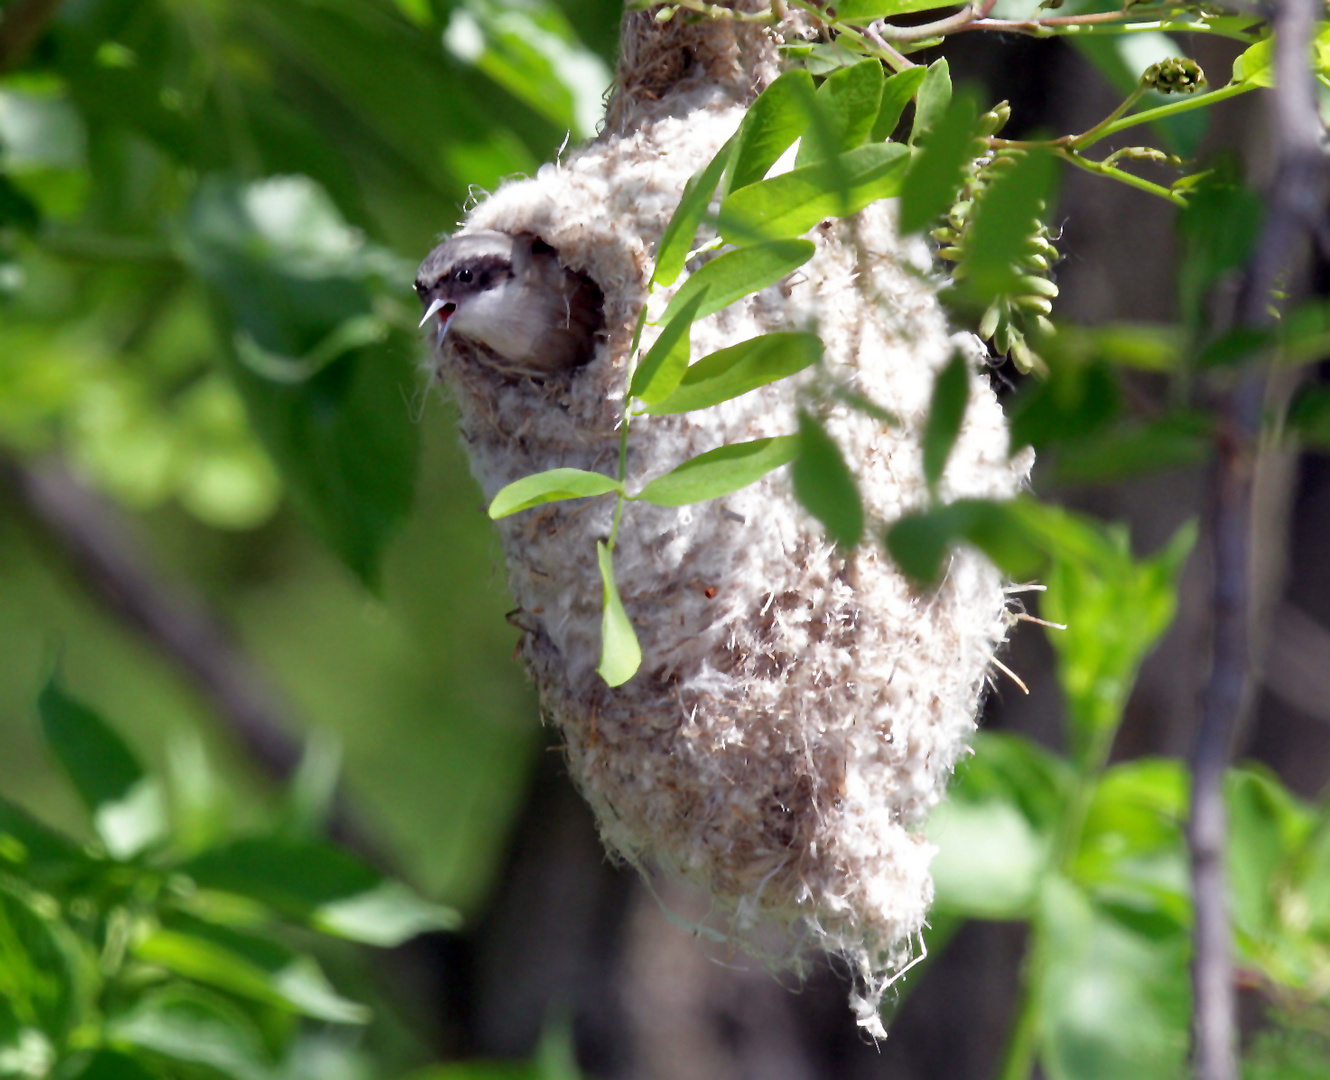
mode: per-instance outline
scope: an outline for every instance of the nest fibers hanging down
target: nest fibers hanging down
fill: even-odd
[[[784,469],[728,497],[677,509],[629,503],[613,557],[619,590],[642,645],[643,667],[628,683],[612,689],[598,677],[602,596],[595,544],[610,534],[613,499],[548,503],[499,522],[525,657],[547,718],[562,732],[571,774],[594,809],[606,846],[645,872],[679,876],[706,889],[719,930],[778,967],[794,968],[811,945],[844,957],[855,976],[854,1008],[867,1031],[882,1035],[876,1007],[889,983],[914,958],[931,897],[930,846],[918,829],[965,748],[993,653],[1007,631],[1003,581],[982,555],[960,550],[936,591],[917,591],[874,542],[845,556],[796,502]],[[472,210],[462,228],[532,234],[552,246],[567,267],[590,276],[604,294],[605,331],[589,363],[545,380],[503,376],[479,347],[450,335],[432,363],[457,400],[469,463],[487,498],[524,475],[562,466],[614,474],[633,326],[647,295],[655,247],[688,179],[735,132],[747,103],[777,72],[772,31],[726,23],[664,27],[629,13],[618,89],[606,134],[531,178],[507,184]],[[951,335],[936,298],[924,246],[897,238],[891,206],[879,202],[848,225],[828,222],[810,232],[817,253],[798,273],[694,325],[693,357],[775,330],[817,330],[827,347],[823,366],[699,412],[634,419],[629,440],[629,490],[720,444],[793,433],[800,405],[815,410],[856,471],[869,521],[876,530],[927,503],[919,440],[936,372],[967,339]],[[1030,461],[1009,462],[1005,418],[975,361],[965,425],[942,480],[942,497],[1010,497],[1024,484]],[[813,391],[832,382],[882,405],[901,421],[890,427]],[[672,291],[651,298],[657,316]]]

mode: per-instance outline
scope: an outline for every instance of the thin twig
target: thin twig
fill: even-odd
[[[1211,671],[1202,695],[1201,717],[1191,761],[1193,795],[1188,829],[1194,910],[1193,941],[1193,1008],[1195,1080],[1233,1080],[1237,1073],[1235,995],[1224,863],[1226,823],[1222,784],[1234,737],[1250,701],[1248,618],[1253,476],[1264,397],[1264,379],[1256,373],[1222,396],[1217,406],[1223,431],[1211,480],[1211,520],[1214,626]],[[1276,87],[1272,100],[1277,166],[1262,234],[1248,266],[1234,311],[1238,323],[1257,327],[1271,324],[1270,306],[1273,290],[1321,219],[1326,189],[1326,171],[1313,77],[1306,61],[1320,0],[1277,0],[1273,11]]]
[[[17,0],[6,7],[0,20],[0,75],[20,66],[41,38],[62,0]]]
[[[0,460],[0,485],[12,491],[31,520],[65,559],[94,597],[180,669],[213,712],[261,770],[276,781],[288,779],[303,755],[296,721],[276,688],[247,656],[230,631],[204,601],[176,583],[168,583],[153,567],[129,520],[116,507],[83,485],[54,459],[35,466]],[[377,844],[340,795],[334,805],[327,831],[383,869],[390,869],[394,860]]]

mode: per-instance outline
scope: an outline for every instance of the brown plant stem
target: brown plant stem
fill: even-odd
[[[1226,820],[1222,783],[1234,737],[1250,701],[1248,631],[1253,478],[1265,388],[1264,378],[1254,373],[1223,394],[1217,406],[1222,432],[1211,478],[1210,542],[1212,551],[1214,624],[1211,671],[1202,696],[1200,721],[1191,760],[1193,792],[1188,830],[1194,910],[1192,976],[1195,1080],[1234,1080],[1237,1074],[1235,993],[1224,859]],[[1252,327],[1270,324],[1272,292],[1322,218],[1326,172],[1313,78],[1306,59],[1319,8],[1318,0],[1277,0],[1273,9],[1276,85],[1273,98],[1276,174],[1266,200],[1267,218],[1236,299],[1235,322]]]
[[[298,766],[303,748],[294,733],[300,728],[275,686],[245,653],[238,641],[216,613],[181,584],[168,582],[152,565],[145,546],[118,508],[79,482],[60,462],[50,459],[37,465],[0,460],[0,486],[11,490],[27,516],[96,600],[175,665],[260,770],[275,781],[287,780]],[[365,829],[339,793],[328,823],[329,834],[386,870],[394,862]]]

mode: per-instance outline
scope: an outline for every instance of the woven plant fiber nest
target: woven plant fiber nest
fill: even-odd
[[[985,677],[1008,625],[1003,580],[982,555],[959,550],[937,589],[919,591],[893,565],[879,543],[885,525],[928,502],[919,446],[935,374],[960,347],[973,357],[966,420],[940,486],[941,498],[1013,496],[1025,481],[1030,461],[1008,461],[1006,420],[983,375],[977,340],[948,330],[924,244],[897,238],[892,205],[878,202],[848,222],[828,221],[809,232],[817,253],[794,275],[694,324],[693,358],[773,330],[815,330],[826,344],[823,364],[716,406],[680,415],[635,417],[628,442],[628,490],[717,445],[796,432],[800,407],[816,414],[855,470],[870,525],[869,539],[851,555],[838,550],[794,497],[786,469],[724,498],[677,508],[628,503],[614,553],[615,577],[644,654],[639,674],[615,689],[598,677],[603,596],[595,543],[611,534],[614,498],[547,503],[498,522],[526,658],[546,718],[562,733],[571,774],[594,809],[606,847],[644,871],[682,877],[707,890],[720,931],[779,965],[796,966],[812,945],[845,958],[855,978],[854,1006],[864,1027],[880,1036],[877,1006],[889,982],[914,956],[932,893],[929,844],[919,831],[972,732]],[[590,363],[544,381],[498,374],[480,347],[450,336],[432,362],[457,402],[470,465],[487,498],[522,476],[561,466],[615,474],[634,325],[644,302],[657,316],[675,290],[648,291],[656,245],[688,179],[734,133],[753,94],[777,73],[772,30],[723,24],[664,29],[637,14],[629,17],[630,54],[674,81],[664,88],[622,68],[608,133],[530,178],[509,183],[473,208],[461,227],[534,234],[555,248],[565,265],[592,278],[605,295],[605,330]],[[898,419],[886,425],[826,391],[832,386],[875,402]],[[688,33],[687,61],[664,62]]]

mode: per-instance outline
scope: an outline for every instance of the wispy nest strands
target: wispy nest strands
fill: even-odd
[[[800,507],[783,472],[726,498],[679,509],[629,505],[615,556],[617,582],[645,654],[640,674],[615,690],[597,677],[602,595],[594,544],[611,530],[611,500],[551,503],[500,522],[510,581],[525,632],[521,646],[547,718],[562,731],[571,773],[594,809],[607,847],[647,872],[674,874],[703,886],[732,939],[791,967],[811,944],[844,957],[854,974],[859,1022],[880,1036],[877,1004],[893,976],[909,963],[931,899],[930,846],[918,831],[971,734],[989,662],[1007,627],[1001,576],[979,554],[958,552],[937,591],[916,591],[872,543],[845,558]],[[606,333],[590,364],[544,383],[503,379],[456,338],[434,362],[457,399],[470,464],[487,497],[525,474],[563,466],[614,473],[632,327],[646,295],[654,248],[689,176],[734,133],[747,102],[777,71],[773,30],[724,22],[672,29],[634,15],[628,57],[649,69],[621,68],[610,132],[529,180],[509,183],[472,210],[463,227],[534,233],[555,247],[566,265],[593,277],[605,295]],[[817,254],[798,274],[698,323],[692,332],[695,357],[771,330],[817,329],[826,344],[825,368],[696,413],[635,419],[630,439],[630,489],[717,445],[793,432],[799,404],[814,408],[856,469],[870,520],[876,529],[927,502],[919,442],[935,372],[972,339],[951,336],[937,300],[924,247],[897,238],[890,207],[878,204],[849,224],[827,223],[811,232]],[[975,361],[965,426],[942,482],[943,497],[1012,495],[1024,482],[1029,462],[1008,462],[1005,418]],[[830,380],[891,410],[901,422],[889,427],[813,391]],[[771,955],[771,928],[784,943]]]

